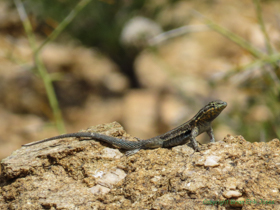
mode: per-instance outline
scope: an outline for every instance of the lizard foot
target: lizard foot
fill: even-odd
[[[200,146],[199,148],[198,146],[196,149],[195,147],[195,152],[200,152],[201,150]]]
[[[137,137],[133,137],[138,141],[143,141],[143,140]]]
[[[201,150],[201,148],[197,146],[198,147],[194,148],[194,153],[193,154],[196,152],[200,152]]]
[[[125,154],[127,156],[133,155],[137,153],[140,149],[141,148],[137,148],[137,149],[126,151]]]
[[[194,152],[189,156],[193,156],[195,153],[196,152],[200,152],[201,150],[201,148],[197,147],[195,149],[194,147]]]

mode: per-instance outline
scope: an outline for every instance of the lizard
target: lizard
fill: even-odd
[[[144,140],[138,139],[138,141],[131,141],[127,140],[109,136],[103,134],[90,132],[81,132],[64,134],[45,139],[38,141],[22,145],[25,147],[34,145],[49,141],[54,140],[71,137],[84,138],[88,138],[80,140],[90,140],[92,139],[108,143],[117,146],[122,149],[128,150],[126,154],[131,155],[137,153],[140,149],[166,148],[186,144],[190,140],[192,144],[195,151],[199,151],[201,150],[198,146],[198,144],[195,138],[202,133],[206,132],[210,138],[210,142],[215,142],[215,140],[211,123],[223,110],[227,106],[226,102],[219,100],[214,101],[210,102],[201,109],[198,112],[195,116],[188,121],[177,127],[163,134],[159,135],[155,137]]]

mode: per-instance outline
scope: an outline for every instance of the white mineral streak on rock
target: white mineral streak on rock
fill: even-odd
[[[201,166],[205,164],[205,159],[206,158],[203,157],[199,158],[198,161],[197,159],[195,163],[197,166]]]
[[[93,176],[97,178],[97,182],[98,184],[91,188],[90,189],[91,193],[96,194],[104,194],[108,193],[113,186],[126,177],[126,173],[121,169],[118,169],[118,168],[114,170],[107,173],[105,173],[102,171],[98,172]]]
[[[93,177],[98,178],[103,176],[104,172],[103,171],[100,171],[96,172],[93,176]]]
[[[109,148],[105,148],[101,151],[103,152],[102,156],[103,158],[118,159],[122,156],[124,155],[119,151],[120,150]]]
[[[217,162],[219,161],[221,157],[217,156],[208,156],[206,159],[205,164],[204,162],[204,166],[209,167],[213,167],[221,165]]]
[[[103,176],[97,179],[98,184],[102,185],[103,186],[109,186],[107,187],[111,188],[120,181],[124,179],[126,177],[126,173],[121,169],[114,169],[116,170],[107,173]]]
[[[105,194],[109,192],[111,190],[109,188],[102,186],[98,184],[94,186],[95,187],[90,188],[91,193],[96,194]]]

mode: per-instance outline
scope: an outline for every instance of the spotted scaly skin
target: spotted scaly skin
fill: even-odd
[[[89,139],[79,139],[82,140],[90,140],[92,139],[101,141],[106,142],[119,147],[123,149],[128,150],[127,155],[135,154],[137,152],[141,149],[147,149],[163,147],[171,147],[184,144],[190,140],[196,152],[197,151],[201,151],[195,138],[202,133],[206,132],[210,138],[210,142],[215,142],[215,140],[211,123],[223,110],[227,105],[227,103],[220,100],[216,100],[211,102],[210,102],[199,111],[193,118],[181,125],[165,133],[155,137],[149,139],[136,141],[130,141],[100,134],[98,133],[82,132],[65,134],[49,138],[39,141],[23,145],[24,146],[30,146],[53,140],[71,137],[84,138],[91,138]]]

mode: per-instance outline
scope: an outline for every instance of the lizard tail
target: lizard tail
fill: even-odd
[[[141,148],[143,148],[142,147],[144,143],[141,139],[141,141],[132,141],[121,139],[115,137],[107,136],[102,134],[96,133],[90,133],[91,137],[91,138],[96,139],[100,141],[106,142],[110,144],[112,144],[119,147],[123,149],[130,150]]]
[[[30,146],[58,139],[73,137],[81,138],[85,137],[87,138],[94,139],[114,145],[119,147],[123,149],[130,150],[141,148],[143,145],[143,141],[130,141],[109,136],[103,134],[95,133],[84,132],[80,132],[78,133],[74,133],[64,134],[57,136],[30,143],[22,145],[23,146]]]

